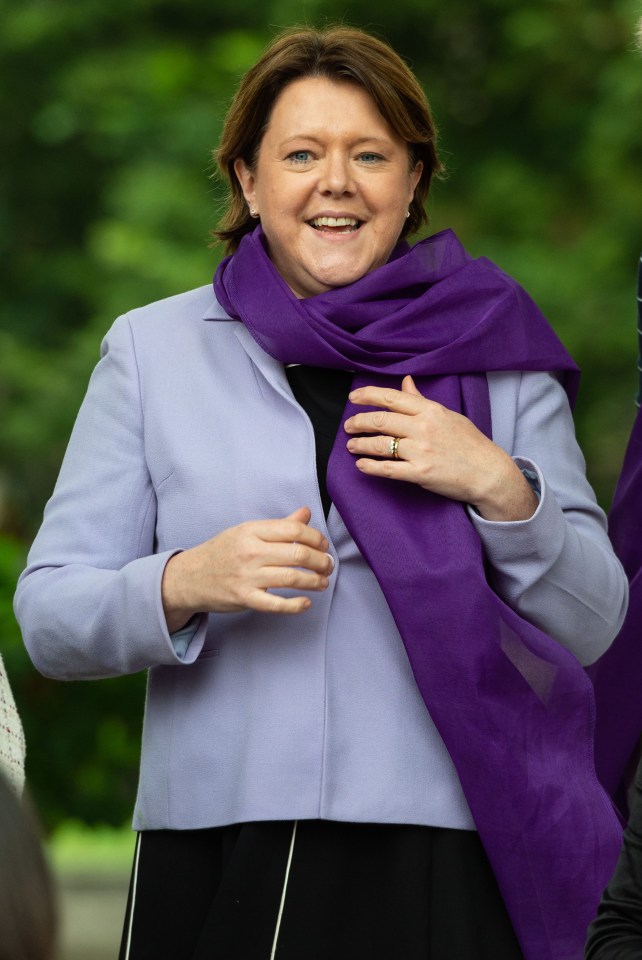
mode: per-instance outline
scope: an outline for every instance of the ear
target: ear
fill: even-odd
[[[410,191],[409,202],[411,202],[414,196],[414,192],[421,178],[423,170],[423,163],[419,161],[411,172],[409,177],[410,185]]]
[[[256,179],[255,175],[242,158],[237,158],[234,162],[234,170],[245,198],[250,207],[256,206],[256,198],[255,193]]]

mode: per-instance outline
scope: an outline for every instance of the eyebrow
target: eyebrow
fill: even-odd
[[[303,140],[319,144],[323,144],[322,140],[313,134],[300,133],[287,138],[279,144],[282,148],[291,143]],[[388,145],[392,143],[392,139],[373,136],[359,137],[355,141],[350,141],[350,145],[355,147],[365,143],[371,144]]]

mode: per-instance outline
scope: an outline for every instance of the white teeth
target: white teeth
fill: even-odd
[[[358,227],[359,221],[355,219],[346,217],[324,217],[315,218],[311,222],[314,227],[348,227]]]

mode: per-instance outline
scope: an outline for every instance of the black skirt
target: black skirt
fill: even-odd
[[[252,823],[201,830],[179,831],[146,831],[139,834],[119,960],[521,960],[522,955],[485,853],[476,832],[407,825],[360,824],[307,820]]]

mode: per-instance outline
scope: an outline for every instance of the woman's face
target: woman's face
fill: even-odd
[[[396,135],[379,112],[371,97],[359,86],[318,77],[296,79],[284,89],[276,101],[260,147],[256,169],[250,170],[240,158],[234,167],[249,206],[258,210],[273,263],[296,296],[302,299],[353,282],[386,262],[399,237],[422,169],[421,164],[410,170],[407,144]]]

